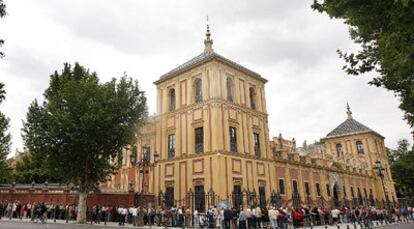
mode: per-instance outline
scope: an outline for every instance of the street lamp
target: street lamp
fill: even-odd
[[[377,174],[381,179],[383,190],[386,200],[387,206],[388,209],[389,207],[389,200],[388,195],[385,189],[384,181],[383,180],[385,175],[384,172],[385,170],[382,165],[380,161],[378,159],[375,163],[375,165],[374,169],[375,169]]]
[[[145,148],[143,153],[143,157],[141,161],[137,162],[136,164],[138,168],[139,173],[142,178],[141,179],[141,186],[140,199],[141,205],[143,204],[144,190],[145,184],[144,177],[145,179],[146,168],[153,167],[155,167],[155,165],[158,161],[159,155],[156,151],[153,155],[154,160],[153,160],[152,164],[150,158],[150,153],[148,148]]]

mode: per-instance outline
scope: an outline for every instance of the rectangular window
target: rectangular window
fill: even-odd
[[[174,187],[167,187],[166,190],[166,206],[167,208],[171,208],[174,204]]]
[[[330,185],[328,184],[326,184],[326,188],[327,196],[331,197],[329,196],[331,196]]]
[[[150,151],[150,147],[148,146],[144,146],[146,147],[142,147],[142,161],[143,165],[149,165],[150,163],[150,155],[151,157]]]
[[[176,140],[175,135],[176,134],[170,134],[172,135],[168,135],[168,158],[170,159],[175,157]]]
[[[354,190],[352,186],[350,189],[351,189],[351,194],[352,198],[355,198]]]
[[[366,188],[362,189],[364,190],[365,199],[366,198],[368,197]]]
[[[363,203],[361,191],[359,187],[357,187],[357,192],[358,204],[362,205]]]
[[[343,191],[344,197],[347,197],[346,187],[344,185],[343,187]]]
[[[134,145],[130,156],[130,162],[131,166],[136,166],[138,157],[138,150],[136,145]]]
[[[203,126],[195,129],[195,152],[198,153],[202,153],[204,150],[203,146],[204,140]]]
[[[310,185],[309,187],[309,182],[305,182],[305,188],[306,196],[310,196],[311,194]]]
[[[122,150],[120,154],[118,156],[118,164],[122,166],[126,165],[125,164],[125,162],[124,151]]]
[[[261,156],[260,145],[260,141],[259,134],[257,133],[253,133],[254,145],[255,156],[259,158]]]
[[[283,195],[284,193],[285,195],[285,189],[284,180],[283,179],[279,179],[279,193]]]
[[[321,196],[321,192],[320,185],[319,183],[316,183],[316,186],[317,196]]]
[[[296,180],[293,180],[293,191],[294,193],[298,193],[298,185]]]
[[[230,144],[230,148],[231,152],[235,153],[236,151],[237,153],[237,135],[236,128],[234,127],[229,127]]]

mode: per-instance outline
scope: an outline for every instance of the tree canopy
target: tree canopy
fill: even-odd
[[[10,181],[11,177],[11,170],[6,160],[8,155],[10,151],[11,139],[11,135],[7,131],[7,130],[9,126],[9,120],[1,111],[0,113],[0,183],[5,183]],[[6,93],[4,89],[4,84],[0,82],[0,106],[3,101],[4,101]]]
[[[414,125],[414,19],[414,1],[410,0],[320,0],[315,0],[311,7],[320,12],[325,12],[332,18],[343,19],[345,24],[350,26],[349,31],[351,39],[356,43],[360,45],[361,50],[356,53],[348,53],[338,50],[339,56],[345,60],[346,64],[343,68],[349,75],[357,75],[373,71],[377,72],[379,75],[372,80],[370,84],[383,87],[394,92],[401,100],[400,108],[404,111],[406,119],[412,128]]]
[[[33,182],[38,183],[42,183],[46,182],[53,183],[64,183],[66,180],[62,178],[61,174],[52,173],[50,169],[48,169],[48,160],[41,155],[37,154],[33,154],[29,152],[23,152],[23,155],[20,156],[16,162],[16,165],[13,172],[13,178],[16,183],[29,183]]]
[[[23,128],[23,137],[25,145],[31,153],[43,155],[50,171],[61,175],[62,178],[75,184],[80,192],[79,211],[79,222],[85,221],[86,199],[87,194],[98,189],[99,183],[107,180],[109,175],[113,174],[119,166],[115,159],[121,152],[123,148],[134,140],[137,128],[147,115],[146,98],[143,91],[139,90],[138,83],[125,75],[119,81],[115,79],[105,83],[99,81],[97,74],[76,63],[73,67],[66,63],[61,73],[55,72],[50,78],[50,83],[44,94],[44,102],[40,105],[36,100],[30,105],[26,121]]]
[[[388,150],[388,155],[390,159],[390,168],[396,185],[397,193],[401,196],[410,198],[414,198],[414,152],[409,149],[410,145],[406,139],[403,139],[398,142],[398,146],[396,150]]]
[[[0,18],[3,18],[6,14],[6,6],[3,1],[4,0],[0,0]],[[0,38],[0,47],[4,44],[4,40]],[[4,53],[0,51],[0,58],[4,56]]]

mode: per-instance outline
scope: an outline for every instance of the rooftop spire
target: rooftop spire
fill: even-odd
[[[348,119],[352,119],[352,113],[350,109],[349,103],[347,101],[347,111]]]
[[[208,15],[207,17],[207,24],[206,39],[204,41],[205,47],[204,52],[206,53],[213,52],[213,48],[212,47],[213,41],[210,37],[211,35],[209,26],[208,21]]]

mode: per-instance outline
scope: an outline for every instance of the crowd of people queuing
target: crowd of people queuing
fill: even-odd
[[[96,205],[87,209],[87,214],[88,222],[98,224],[110,222],[115,222],[122,226],[129,224],[135,226],[152,226],[210,228],[238,229],[268,228],[277,229],[275,228],[285,229],[290,225],[295,228],[319,225],[332,225],[344,223],[359,223],[368,224],[373,221],[386,222],[410,221],[414,220],[414,215],[413,208],[409,206],[405,207],[388,208],[366,207],[358,207],[348,208],[344,206],[340,208],[333,208],[317,207],[311,208],[303,207],[294,209],[285,207],[258,207],[234,208],[224,207],[218,208],[214,206],[209,207],[206,212],[196,211],[192,211],[188,208],[173,206],[169,208],[154,207],[118,206],[106,206]],[[49,203],[29,203],[23,204],[18,201],[14,202],[0,202],[0,219],[4,218],[11,219],[29,219],[35,222],[39,222],[44,223],[48,220],[64,220],[69,221],[76,220],[77,210],[77,206],[73,204],[62,205]]]
[[[25,219],[30,219],[31,221],[45,223],[47,219],[59,219],[76,220],[76,216],[77,208],[75,204],[59,205],[47,203],[36,202],[23,204],[18,201],[12,202],[5,201],[7,202],[0,202],[0,219],[5,218],[11,219],[15,218],[20,220]]]

